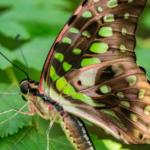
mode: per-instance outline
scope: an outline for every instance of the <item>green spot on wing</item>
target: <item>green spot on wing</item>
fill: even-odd
[[[137,79],[137,77],[133,75],[132,76],[128,76],[126,79],[130,86],[132,86],[136,83]]]
[[[128,0],[128,3],[132,3],[134,1],[132,0]]]
[[[79,55],[81,53],[81,49],[79,49],[75,48],[73,51],[73,52],[75,55]]]
[[[56,81],[56,87],[59,91],[63,89],[63,88],[67,83],[66,79],[63,77],[61,78]]]
[[[122,105],[128,108],[130,107],[130,103],[127,101],[121,101],[121,105]]]
[[[86,95],[85,95],[81,93],[79,93],[72,95],[73,100],[74,99],[78,99],[92,106],[96,107],[97,105],[98,104],[94,103],[92,99]]]
[[[72,40],[70,38],[66,37],[64,37],[62,41],[64,43],[66,43],[71,44],[72,42]]]
[[[125,13],[124,16],[125,19],[128,19],[129,17],[129,13]]]
[[[71,65],[66,62],[63,63],[63,68],[66,72],[70,70],[72,66],[73,65]]]
[[[50,76],[53,81],[55,81],[60,78],[56,73],[54,68],[55,67],[51,66],[50,71]]]
[[[84,102],[89,101],[87,100],[91,100],[91,98],[81,93],[77,93],[77,94],[72,95],[72,98],[77,99],[79,99],[83,101]]]
[[[82,35],[88,38],[92,37],[91,36],[89,32],[88,31],[84,31],[83,30]]]
[[[63,93],[66,94],[71,95],[75,93],[76,92],[74,88],[69,84],[64,88]]]
[[[79,30],[74,28],[70,28],[70,32],[78,34],[76,33],[79,33]]]
[[[116,7],[118,5],[117,0],[110,0],[107,4],[108,7],[111,8]]]
[[[108,49],[108,44],[104,43],[93,43],[90,48],[90,51],[96,53],[105,53]]]
[[[133,121],[136,122],[138,121],[138,116],[136,115],[131,113],[130,116]]]
[[[125,131],[126,130],[128,129],[124,126],[124,123],[123,125],[120,119],[112,110],[108,109],[103,109],[99,111],[105,115],[118,126]]]
[[[144,89],[140,89],[139,96],[140,100],[141,99],[144,97],[145,91]]]
[[[125,52],[125,48],[126,50],[125,45],[120,45],[120,50],[121,52]]]
[[[99,31],[99,35],[105,37],[109,37],[113,35],[112,28],[110,27],[101,27]]]
[[[112,92],[111,91],[111,87],[107,85],[101,85],[100,87],[100,91],[105,94]]]
[[[125,28],[122,28],[122,32],[121,30],[122,34],[122,35],[126,35],[127,31]]]
[[[82,60],[81,65],[83,67],[95,64],[100,63],[100,60],[97,58],[86,58]]]
[[[104,16],[104,22],[112,22],[116,19],[114,19],[114,14],[110,14],[106,16]]]
[[[138,137],[139,139],[140,133],[138,130],[134,129],[133,130],[134,135],[137,139]]]
[[[101,12],[103,11],[102,7],[98,7],[98,11]]]
[[[144,110],[144,114],[147,115],[149,115],[150,113],[150,106],[146,106]]]
[[[92,15],[90,11],[87,11],[83,13],[82,16],[84,18],[88,18],[92,17]]]
[[[118,97],[123,98],[124,98],[124,94],[122,92],[118,92],[117,95]]]
[[[55,53],[55,58],[60,62],[62,62],[64,58],[63,54],[59,53]]]

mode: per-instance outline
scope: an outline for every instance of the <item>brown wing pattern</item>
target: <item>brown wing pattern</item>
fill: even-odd
[[[138,20],[138,18],[142,11],[147,0],[96,0],[86,0],[81,3],[64,28],[56,40],[49,54],[44,67],[40,83],[40,88],[42,85],[42,83],[47,83],[46,87],[52,85],[50,84],[72,70],[70,69],[76,69],[90,65],[98,63],[118,59],[127,58],[131,60],[135,60],[134,47],[135,49],[135,37],[134,35]]]
[[[136,57],[134,52],[135,44],[135,32],[139,16],[141,13],[146,3],[146,0],[85,0],[79,6],[60,34],[53,47],[49,55],[44,67],[41,80],[47,87],[43,90],[51,89],[48,93],[53,100],[57,101],[66,111],[90,121],[99,126],[106,129],[119,138],[123,139],[126,143],[143,144],[150,142],[150,91],[150,87],[145,74],[136,63]]]
[[[134,61],[129,61],[127,59],[117,60],[99,64],[86,67],[72,72],[74,74],[74,78],[70,78],[69,74],[64,76],[64,77],[71,86],[74,87],[76,93],[65,95],[65,87],[61,91],[64,99],[60,98],[61,103],[65,110],[77,116],[84,118],[97,125],[107,129],[113,134],[118,137],[123,139],[126,143],[143,144],[148,144],[150,141],[150,86],[148,82],[145,74],[138,66]],[[80,85],[76,84],[80,82]],[[67,101],[72,103],[67,103]]]

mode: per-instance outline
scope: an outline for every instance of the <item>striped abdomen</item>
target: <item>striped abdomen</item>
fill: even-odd
[[[68,139],[72,144],[75,148],[77,150],[95,150],[95,149],[89,135],[88,136],[88,132],[87,132],[83,122],[78,118],[68,113],[64,119],[64,120],[61,124],[62,127]]]

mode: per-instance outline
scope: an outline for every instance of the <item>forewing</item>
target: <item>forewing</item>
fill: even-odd
[[[134,48],[135,46],[135,39],[134,35],[137,24],[138,18],[142,11],[145,5],[146,0],[90,0],[84,0],[79,6],[75,12],[67,23],[58,37],[50,51],[45,63],[42,73],[39,88],[41,92],[46,92],[52,83],[69,72],[73,69],[76,69],[94,64],[118,59],[127,58],[131,60],[135,60]]]

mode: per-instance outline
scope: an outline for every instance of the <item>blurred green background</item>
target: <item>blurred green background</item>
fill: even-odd
[[[69,18],[81,1],[82,0],[24,0],[0,0],[0,51],[10,60],[15,64],[20,67],[24,70],[27,71],[24,61],[22,57],[15,41],[15,38],[17,34],[21,35],[19,39],[24,54],[30,68],[31,75],[31,79],[39,81],[42,69],[47,55],[51,47],[57,36]],[[4,124],[0,126],[0,136],[6,138],[0,138],[0,150],[17,149],[46,149],[46,140],[45,133],[48,126],[49,122],[35,116],[34,118],[22,115],[18,115],[18,118],[15,118]],[[137,63],[142,66],[146,69],[147,75],[150,79],[150,66],[149,68],[150,60],[150,2],[149,0],[140,18],[136,34],[137,43],[136,50],[137,59]],[[19,92],[18,82],[27,77],[20,71],[14,67],[1,56],[0,57],[0,92]],[[101,129],[95,126],[86,125],[90,133],[98,136],[92,136],[98,150],[120,150],[122,145],[111,143],[111,141],[103,141],[97,140],[97,137],[100,139],[111,139],[115,141],[119,142],[111,136],[107,134]],[[52,145],[51,144],[52,149],[68,150],[72,149],[70,145],[65,138],[59,126],[60,125],[55,124],[50,134],[51,141]],[[12,96],[0,94],[0,112],[14,108],[19,109],[25,102],[22,101],[21,96]],[[146,145],[140,146],[130,145],[130,146],[123,144],[124,150],[128,148],[132,150],[145,150],[150,149],[150,146]],[[13,115],[15,113],[8,113],[0,116],[0,122]],[[23,129],[18,129],[18,127]]]

